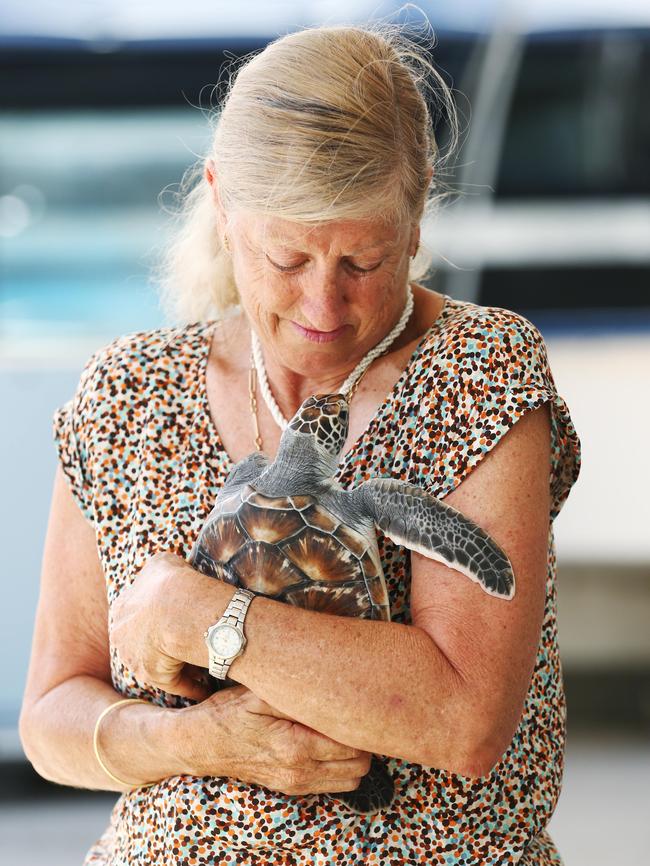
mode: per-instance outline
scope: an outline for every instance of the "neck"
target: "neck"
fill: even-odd
[[[314,479],[333,477],[338,467],[338,457],[330,455],[322,448],[316,446],[310,437],[295,434],[286,429],[281,439],[280,450],[283,457],[279,462],[277,458],[273,465],[263,473],[255,484],[256,489],[261,493],[272,496],[282,495],[314,494]]]
[[[353,369],[349,364],[338,373],[329,373],[320,377],[303,376],[283,366],[272,363],[266,365],[268,378],[271,390],[282,413],[287,420],[292,418],[308,397],[320,394],[334,394],[339,392],[342,383]]]

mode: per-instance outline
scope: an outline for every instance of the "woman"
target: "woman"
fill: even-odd
[[[108,828],[87,856],[85,864],[142,864],[560,863],[545,829],[560,791],[565,711],[556,639],[553,522],[577,475],[579,446],[566,406],[556,392],[541,337],[530,323],[513,313],[452,300],[416,284],[419,225],[440,162],[423,93],[429,67],[391,32],[349,28],[312,29],[279,39],[242,68],[228,94],[201,180],[189,195],[185,222],[165,266],[191,324],[124,336],[93,355],[83,373],[75,398],[54,416],[60,458],[44,555],[42,587],[20,729],[26,753],[40,774],[63,785],[121,791]],[[378,538],[390,594],[392,622],[330,616],[255,597],[245,616],[246,647],[229,665],[228,677],[240,684],[211,695],[199,674],[209,665],[204,632],[225,613],[234,588],[192,570],[185,560],[231,466],[260,446],[273,459],[282,432],[269,406],[289,418],[308,395],[338,391],[344,378],[399,322],[401,330],[360,380],[350,403],[350,431],[336,478],[347,488],[370,476],[392,476],[420,485],[477,521],[508,553],[518,582],[515,598],[506,603],[439,563]],[[386,756],[397,790],[392,807],[369,816],[352,815],[331,793],[354,790],[374,753]],[[259,339],[270,395],[250,372],[253,334]],[[440,79],[437,84],[456,128],[450,95]]]

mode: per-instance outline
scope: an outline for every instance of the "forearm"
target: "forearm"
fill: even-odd
[[[285,606],[279,611],[261,603],[248,630],[249,644],[244,655],[233,664],[233,676],[273,706],[335,739],[360,749],[463,772],[474,762],[469,750],[463,683],[426,633],[420,629],[399,624],[324,615]]]
[[[468,687],[425,631],[416,627],[312,612],[259,597],[252,602],[245,625],[248,642],[245,653],[231,664],[231,677],[284,713],[342,743],[358,748],[469,774],[473,771],[481,745],[476,736],[477,724]],[[191,612],[177,621],[184,632],[185,651],[194,664],[207,666],[207,653],[202,632],[218,617],[233,594],[231,586],[197,575]],[[193,635],[183,630],[190,623]]]
[[[93,735],[96,721],[105,708],[121,698],[109,684],[94,677],[81,675],[64,681],[22,713],[20,723],[21,739],[28,758],[40,776],[62,785],[99,790],[126,791],[135,785],[160,779],[181,772],[181,760],[171,736],[169,710],[153,705],[148,706],[142,703],[125,704],[109,712],[100,723],[99,749],[103,761],[113,774],[131,784],[120,786],[106,774],[96,760],[93,748]]]

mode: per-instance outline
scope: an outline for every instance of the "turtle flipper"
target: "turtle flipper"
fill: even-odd
[[[268,457],[263,453],[259,451],[254,451],[246,457],[239,461],[232,469],[224,482],[222,490],[229,490],[250,483],[258,478],[270,465]]]
[[[435,498],[420,487],[392,479],[371,479],[350,492],[356,507],[361,506],[383,532],[394,542],[435,560],[442,562],[478,583],[489,594],[510,600],[515,594],[515,579],[511,564],[506,554],[486,532],[459,511]]]
[[[391,805],[394,794],[394,784],[384,761],[374,754],[371,759],[371,765],[369,771],[362,779],[357,789],[347,792],[340,792],[330,796],[341,801],[350,809],[357,814],[371,814]]]

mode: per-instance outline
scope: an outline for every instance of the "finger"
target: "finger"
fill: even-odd
[[[247,698],[246,708],[249,713],[256,715],[270,716],[274,718],[295,721],[295,718],[273,707],[260,698],[251,693]]]
[[[361,777],[350,777],[342,779],[319,779],[306,783],[294,793],[299,795],[320,794],[333,794],[355,790],[358,788],[361,781]]]
[[[332,794],[352,791],[357,789],[361,783],[362,777],[355,777],[343,779],[333,780],[318,786],[320,787],[312,793],[327,793]]]
[[[341,761],[349,759],[355,759],[369,757],[369,753],[364,751],[338,742],[313,729],[303,726],[307,740],[307,748],[309,757],[315,760],[324,761]]]
[[[370,766],[370,762],[365,759],[356,758],[339,761],[328,761],[320,762],[314,772],[323,780],[335,781],[348,780],[354,778],[360,778],[366,775]]]

